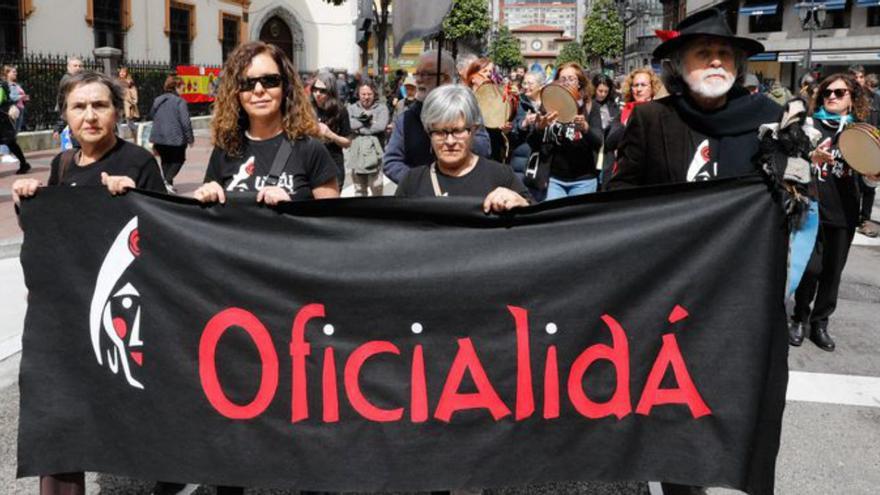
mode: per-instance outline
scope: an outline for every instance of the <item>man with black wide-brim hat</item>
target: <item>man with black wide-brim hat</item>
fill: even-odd
[[[735,36],[731,31],[722,12],[716,9],[709,9],[692,15],[682,21],[674,31],[657,32],[664,40],[654,51],[654,57],[663,61],[663,79],[670,96],[637,107],[629,120],[618,153],[618,162],[607,188],[612,189],[645,185],[707,180],[748,174],[755,170],[752,159],[759,151],[758,129],[761,124],[778,122],[783,109],[762,94],[751,94],[742,87],[748,57],[764,51],[763,45],[755,40]]]

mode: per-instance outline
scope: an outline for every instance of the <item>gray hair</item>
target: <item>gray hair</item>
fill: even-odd
[[[111,97],[111,102],[117,115],[117,119],[121,117],[124,107],[125,92],[116,79],[99,72],[91,71],[83,71],[68,78],[60,89],[60,110],[62,115],[66,112],[67,106],[67,97],[73,90],[80,86],[95,83],[103,84],[109,90]]]
[[[684,67],[683,58],[688,49],[696,43],[701,43],[705,40],[702,38],[696,38],[693,40],[689,41],[676,50],[669,54],[669,58],[662,61],[663,70],[661,78],[664,85],[671,95],[684,92],[687,86],[684,80]],[[736,75],[735,80],[735,85],[743,85],[748,67],[748,54],[743,50],[731,44],[731,47],[734,51]]]
[[[451,56],[447,52],[443,52],[440,56],[441,65],[438,71],[449,76],[450,80],[454,80],[455,76],[455,62]],[[425,62],[430,62],[436,65],[438,57],[438,54],[436,50],[430,50],[423,53],[419,58],[419,65]]]
[[[456,84],[457,85],[444,85],[430,92],[424,102],[421,114],[422,124],[426,132],[430,132],[432,125],[453,122],[463,117],[466,127],[472,127],[482,125],[482,116],[476,99],[472,91],[464,86]]]
[[[539,71],[528,71],[523,77],[523,79],[530,76],[535,79],[536,83],[539,85],[543,85],[546,80],[546,73]]]

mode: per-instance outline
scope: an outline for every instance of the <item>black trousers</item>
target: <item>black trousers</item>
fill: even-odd
[[[851,243],[855,233],[854,229],[828,226],[821,224],[816,244],[802,279],[795,293],[794,319],[800,322],[809,323],[811,327],[818,326],[826,327],[829,318],[836,308],[842,272],[846,263]],[[812,310],[809,306],[813,303]]]
[[[859,190],[861,204],[859,218],[860,222],[870,220],[873,206],[875,199],[875,195],[876,191],[875,187],[868,186],[865,182],[864,178],[860,175],[857,183]]]
[[[158,144],[154,144],[153,147],[160,156],[162,169],[165,180],[169,185],[173,184],[173,180],[180,170],[185,161],[187,144],[179,146]]]

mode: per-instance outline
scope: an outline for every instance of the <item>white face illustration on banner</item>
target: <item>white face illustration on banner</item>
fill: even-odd
[[[137,217],[133,217],[126,225],[115,239],[103,262],[99,271],[90,307],[90,334],[94,352],[99,365],[106,365],[115,375],[121,371],[129,385],[143,390],[143,384],[134,377],[133,367],[143,365],[142,341],[140,333],[141,311],[140,292],[130,283],[126,283],[116,291],[127,269],[140,254]]]

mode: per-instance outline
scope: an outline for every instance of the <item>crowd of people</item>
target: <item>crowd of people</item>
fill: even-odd
[[[820,348],[831,352],[835,346],[828,329],[849,247],[857,228],[865,228],[879,175],[864,177],[853,171],[842,157],[836,138],[849,122],[877,123],[880,100],[863,68],[806,80],[798,95],[779,104],[761,92],[755,78],[746,73],[746,59],[764,50],[758,41],[733,35],[718,10],[709,9],[686,18],[677,28],[679,35],[660,44],[653,54],[664,63],[662,76],[647,68],[640,68],[617,81],[602,73],[591,77],[576,62],[559,65],[548,81],[545,73],[514,70],[504,81],[490,60],[477,58],[458,70],[449,54],[423,53],[412,76],[398,77],[388,101],[381,101],[378,88],[366,77],[350,83],[324,70],[301,82],[290,61],[277,47],[257,41],[240,45],[226,61],[213,110],[211,134],[214,147],[202,185],[192,195],[202,203],[224,203],[229,192],[252,192],[255,201],[275,206],[280,202],[338,197],[346,179],[346,159],[357,196],[382,196],[384,176],[397,184],[396,195],[403,198],[457,196],[479,199],[486,213],[502,213],[540,201],[634,187],[720,179],[753,173],[761,168],[754,158],[759,154],[759,126],[779,122],[792,100],[804,102],[820,139],[802,159],[812,162],[812,199],[818,202],[821,227],[810,262],[795,295],[796,304],[789,328],[791,345],[798,347],[807,336]],[[77,69],[75,62],[60,87],[59,111],[77,146],[53,158],[48,186],[103,185],[117,195],[133,187],[166,192],[184,161],[186,147],[194,142],[186,106],[179,94],[181,79],[172,75],[165,83],[165,93],[152,103],[153,143],[162,167],[150,152],[117,137],[118,124],[136,119],[137,89],[126,73],[116,78]],[[496,84],[509,112],[503,123],[490,128],[474,92],[486,84]],[[82,492],[82,473],[46,474],[41,481],[41,493]],[[571,118],[561,118],[561,110],[547,108],[542,87],[561,87],[573,99]],[[41,181],[27,177],[12,184],[15,204],[38,193]],[[701,493],[700,487],[666,485],[666,493]],[[170,494],[180,486],[168,483],[159,487]]]

